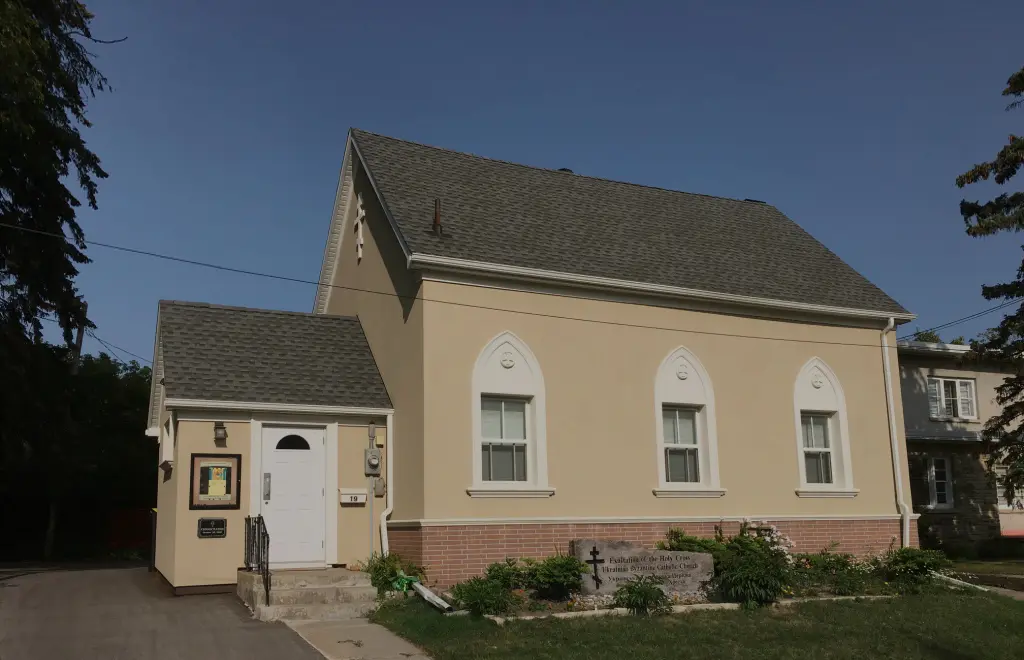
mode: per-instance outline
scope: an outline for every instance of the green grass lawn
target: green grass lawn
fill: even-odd
[[[640,660],[678,658],[933,658],[949,659],[1024,658],[1024,603],[979,592],[955,591],[937,588],[925,594],[881,601],[821,602],[752,611],[717,611],[670,615],[648,619],[632,617],[610,617],[512,622],[500,627],[487,620],[468,617],[445,617],[418,599],[391,602],[375,614],[373,619],[426,650],[436,660],[519,659]]]
[[[966,560],[953,562],[953,570],[963,572],[978,574],[992,574],[1015,575],[1024,576],[1024,559],[1009,559],[1005,560]]]

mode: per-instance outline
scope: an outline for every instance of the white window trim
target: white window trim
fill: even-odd
[[[1000,483],[1001,479],[1000,470],[1004,475],[1007,469],[1003,466],[998,464],[992,467],[996,478],[996,487],[997,505],[998,511],[1005,513],[1020,513],[1024,512],[1024,494],[1018,492],[1015,498],[1015,502],[1018,506],[1007,504],[1005,494]]]
[[[849,432],[847,409],[845,395],[840,382],[833,370],[820,358],[812,357],[798,372],[793,391],[795,438],[800,486],[795,490],[797,497],[812,498],[855,498],[860,491],[854,485],[850,449],[851,440]],[[842,460],[841,469],[837,469],[834,459],[832,466],[833,484],[813,484],[806,481],[802,427],[802,415],[815,414],[831,414],[830,427],[830,442],[833,459],[838,452]],[[815,378],[815,370],[820,371],[821,375],[831,384],[836,396],[836,410],[822,410],[803,406],[799,396],[802,380]]]
[[[548,474],[546,440],[546,401],[544,380],[539,362],[526,343],[512,333],[505,331],[493,338],[480,353],[473,367],[471,395],[472,427],[472,486],[466,489],[468,495],[475,498],[540,498],[553,496],[555,489],[548,486]],[[519,482],[484,481],[482,473],[482,444],[486,441],[482,436],[481,401],[484,396],[519,398],[527,399],[527,481]],[[488,375],[485,369],[489,362],[503,346],[509,346],[520,354],[528,364],[522,365],[513,364],[510,368],[529,368],[530,379],[527,385],[512,388]]]
[[[655,441],[658,476],[658,487],[652,490],[655,497],[722,497],[726,492],[720,484],[717,442],[717,431],[715,402],[712,382],[708,373],[698,358],[685,347],[680,346],[674,350],[662,361],[655,375]],[[698,452],[707,452],[706,470],[701,466],[701,481],[696,483],[674,482],[667,481],[664,451],[662,410],[665,405],[685,408],[689,407],[699,409],[697,416]],[[675,373],[683,360],[693,372],[685,377],[699,379],[704,393],[704,402],[676,401],[661,385],[661,376],[668,371]]]
[[[978,421],[978,403],[977,384],[976,379],[929,375],[927,381],[938,380],[939,410],[941,411],[945,410],[945,390],[943,384],[944,381],[951,381],[956,382],[957,398],[957,412],[961,413],[960,398],[960,382],[967,382],[971,383],[972,400],[973,415],[967,416],[960,414],[956,416],[948,416],[943,414],[935,415],[931,414],[929,402],[929,419],[932,421]],[[927,397],[927,383],[926,381],[926,399]]]
[[[955,505],[955,501],[952,468],[952,462],[949,456],[943,455],[927,456],[927,478],[929,490],[929,502],[924,508],[932,511],[953,509]],[[945,461],[947,478],[945,482],[947,486],[947,502],[943,504],[937,503],[937,497],[935,471],[935,460]]]

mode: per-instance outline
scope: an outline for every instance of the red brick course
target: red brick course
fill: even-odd
[[[425,567],[429,585],[445,587],[482,573],[486,566],[509,557],[526,558],[541,558],[568,551],[570,540],[586,538],[629,541],[653,547],[656,542],[664,539],[668,528],[678,527],[695,536],[710,537],[714,535],[716,525],[721,525],[725,534],[733,534],[739,529],[739,522],[724,521],[720,523],[706,522],[678,523],[650,522],[624,523],[585,523],[453,525],[412,527],[396,526],[388,530],[390,551]],[[862,555],[883,552],[900,536],[900,521],[896,519],[863,519],[859,520],[793,520],[767,521],[793,540],[795,552],[814,552],[838,542],[838,551]],[[911,545],[918,546],[916,525],[911,525]]]

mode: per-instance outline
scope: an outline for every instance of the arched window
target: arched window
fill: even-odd
[[[510,332],[504,332],[489,342],[477,359],[472,378],[473,462],[473,486],[467,492],[474,497],[546,497],[553,494],[547,483],[545,391],[543,375],[536,358],[525,343]]]
[[[292,435],[288,435],[279,440],[276,446],[276,449],[281,450],[309,450],[310,447],[307,441],[303,437],[293,434]]]
[[[725,493],[719,482],[714,392],[710,377],[699,360],[686,348],[678,347],[665,358],[657,371],[655,385],[655,408],[657,435],[657,460],[659,486],[653,493],[660,497],[719,497]]]
[[[797,494],[802,497],[854,497],[858,492],[853,486],[850,441],[845,396],[838,377],[824,361],[816,357],[808,361],[798,373],[794,393],[794,409],[800,480]]]

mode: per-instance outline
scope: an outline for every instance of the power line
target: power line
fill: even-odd
[[[99,337],[93,330],[87,330],[87,334],[109,350],[113,359],[124,364],[128,364],[117,356],[116,351],[120,351],[139,360],[151,365],[151,360],[144,358],[118,346],[108,342]],[[60,323],[55,319],[40,317],[40,320],[52,323]]]
[[[969,315],[965,317],[923,330],[918,330],[911,334],[897,338],[901,340],[912,338],[918,334],[924,332],[931,332],[947,328],[965,321],[974,319],[1002,309],[1023,302],[1019,299],[1013,299],[991,308]]]
[[[811,344],[853,346],[879,348],[879,344],[867,344],[852,342],[818,341],[800,339],[762,336],[656,326],[550,314],[433,299],[420,298],[421,301],[469,308],[512,313],[545,318],[595,323],[614,326],[728,337]],[[416,296],[405,296],[395,293],[371,290],[325,282],[237,268],[92,240],[87,240],[86,244],[128,253],[222,271],[294,283],[313,285],[364,293],[393,297],[406,300],[415,300]],[[67,237],[61,234],[1,223],[0,227],[8,228],[67,241]],[[934,328],[939,329],[975,318],[1013,304],[1018,301],[1011,301]],[[544,293],[551,296],[574,299],[584,299],[583,297],[564,294]]]

